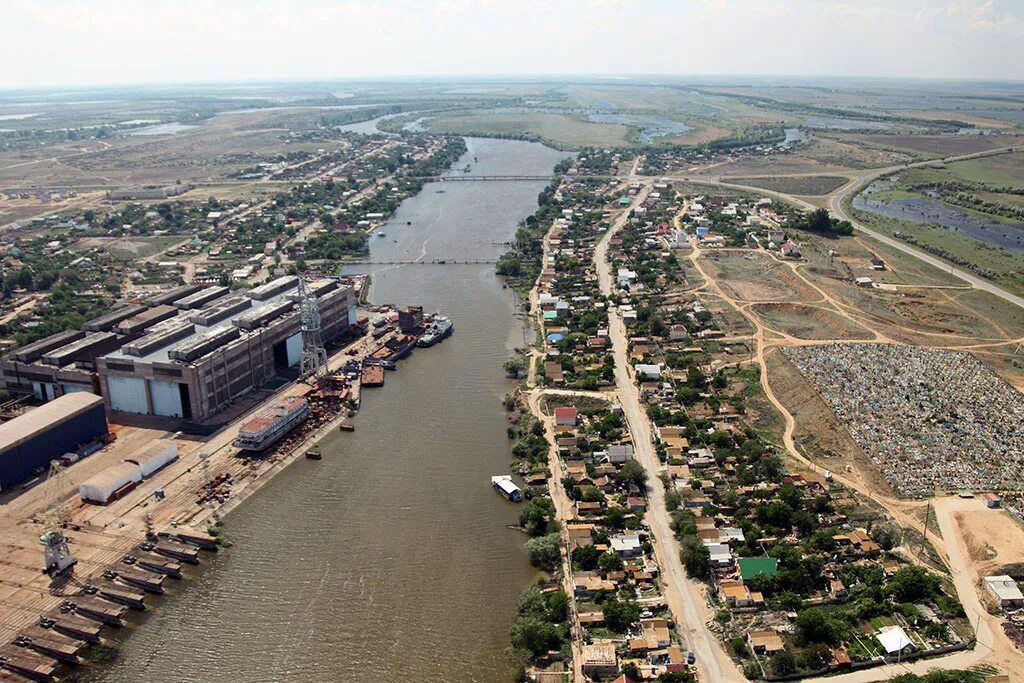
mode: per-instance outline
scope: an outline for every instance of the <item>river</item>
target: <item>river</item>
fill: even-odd
[[[433,348],[417,350],[388,375],[385,388],[367,390],[352,433],[334,433],[322,443],[323,461],[298,460],[227,517],[224,534],[235,544],[171,589],[127,632],[116,663],[98,670],[93,680],[166,682],[195,681],[494,681],[506,679],[509,667],[504,654],[516,595],[536,577],[525,556],[522,534],[506,527],[517,519],[518,509],[491,490],[489,476],[506,472],[511,456],[501,398],[512,386],[502,377],[501,364],[524,337],[510,290],[503,289],[491,265],[405,265],[373,270],[372,300],[424,306],[427,311],[440,310],[454,319],[455,335]],[[463,182],[427,185],[420,194],[405,201],[379,237],[371,239],[371,255],[375,260],[494,258],[513,235],[518,221],[533,212],[543,182]],[[469,139],[469,150],[451,169],[481,174],[546,174],[565,155],[532,142]]]

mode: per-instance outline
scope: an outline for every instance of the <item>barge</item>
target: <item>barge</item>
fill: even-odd
[[[263,412],[243,426],[234,442],[234,446],[244,451],[255,452],[262,452],[279,441],[298,425],[308,418],[310,411],[308,402],[302,397],[286,397],[275,406]]]

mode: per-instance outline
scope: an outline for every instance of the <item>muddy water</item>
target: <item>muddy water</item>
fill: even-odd
[[[299,460],[229,516],[224,531],[235,544],[190,579],[170,586],[170,596],[133,628],[117,662],[96,675],[102,681],[503,681],[509,668],[504,656],[515,596],[534,576],[523,551],[521,534],[507,528],[519,511],[492,491],[488,477],[506,471],[510,451],[500,399],[509,388],[499,369],[510,349],[523,342],[510,291],[503,290],[490,265],[406,265],[375,270],[371,295],[376,302],[417,303],[452,316],[456,333],[437,347],[418,350],[387,377],[385,388],[367,390],[354,433],[336,433],[324,441],[322,462]],[[474,182],[431,185],[403,204],[381,237],[371,240],[372,257],[379,260],[493,258],[514,232],[517,221],[532,212],[543,183]],[[452,167],[482,174],[545,174],[563,155],[537,144],[511,141],[469,140],[469,152]]]
[[[959,234],[994,246],[1001,247],[1017,255],[1024,255],[1024,223],[1002,223],[962,211],[931,198],[901,198],[885,201],[871,198],[870,193],[855,196],[853,206],[858,209],[869,211],[893,218],[938,226],[955,232]]]

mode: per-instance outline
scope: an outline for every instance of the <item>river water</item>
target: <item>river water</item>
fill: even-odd
[[[385,388],[366,390],[354,433],[334,433],[322,443],[323,461],[298,460],[227,517],[224,533],[235,543],[183,582],[171,584],[168,596],[129,629],[117,662],[96,672],[94,680],[166,682],[197,681],[493,681],[506,679],[509,666],[504,656],[516,595],[536,577],[523,550],[523,536],[505,526],[515,521],[519,510],[492,491],[488,477],[505,472],[511,456],[501,398],[510,389],[500,365],[524,337],[510,290],[503,290],[490,265],[384,265],[373,271],[372,300],[442,311],[454,320],[455,335],[433,348],[417,350],[388,375]],[[404,202],[380,238],[371,238],[371,256],[377,260],[494,258],[513,234],[518,221],[533,212],[542,182],[453,182],[427,185],[420,194]],[[469,152],[451,168],[481,174],[546,174],[564,155],[532,142],[469,139]]]

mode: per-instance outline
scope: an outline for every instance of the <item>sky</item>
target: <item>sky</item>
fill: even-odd
[[[0,0],[0,88],[105,84],[255,80],[297,80],[552,74],[599,75],[629,74],[857,76],[1024,80],[1024,0],[333,0],[215,0],[49,0]]]

